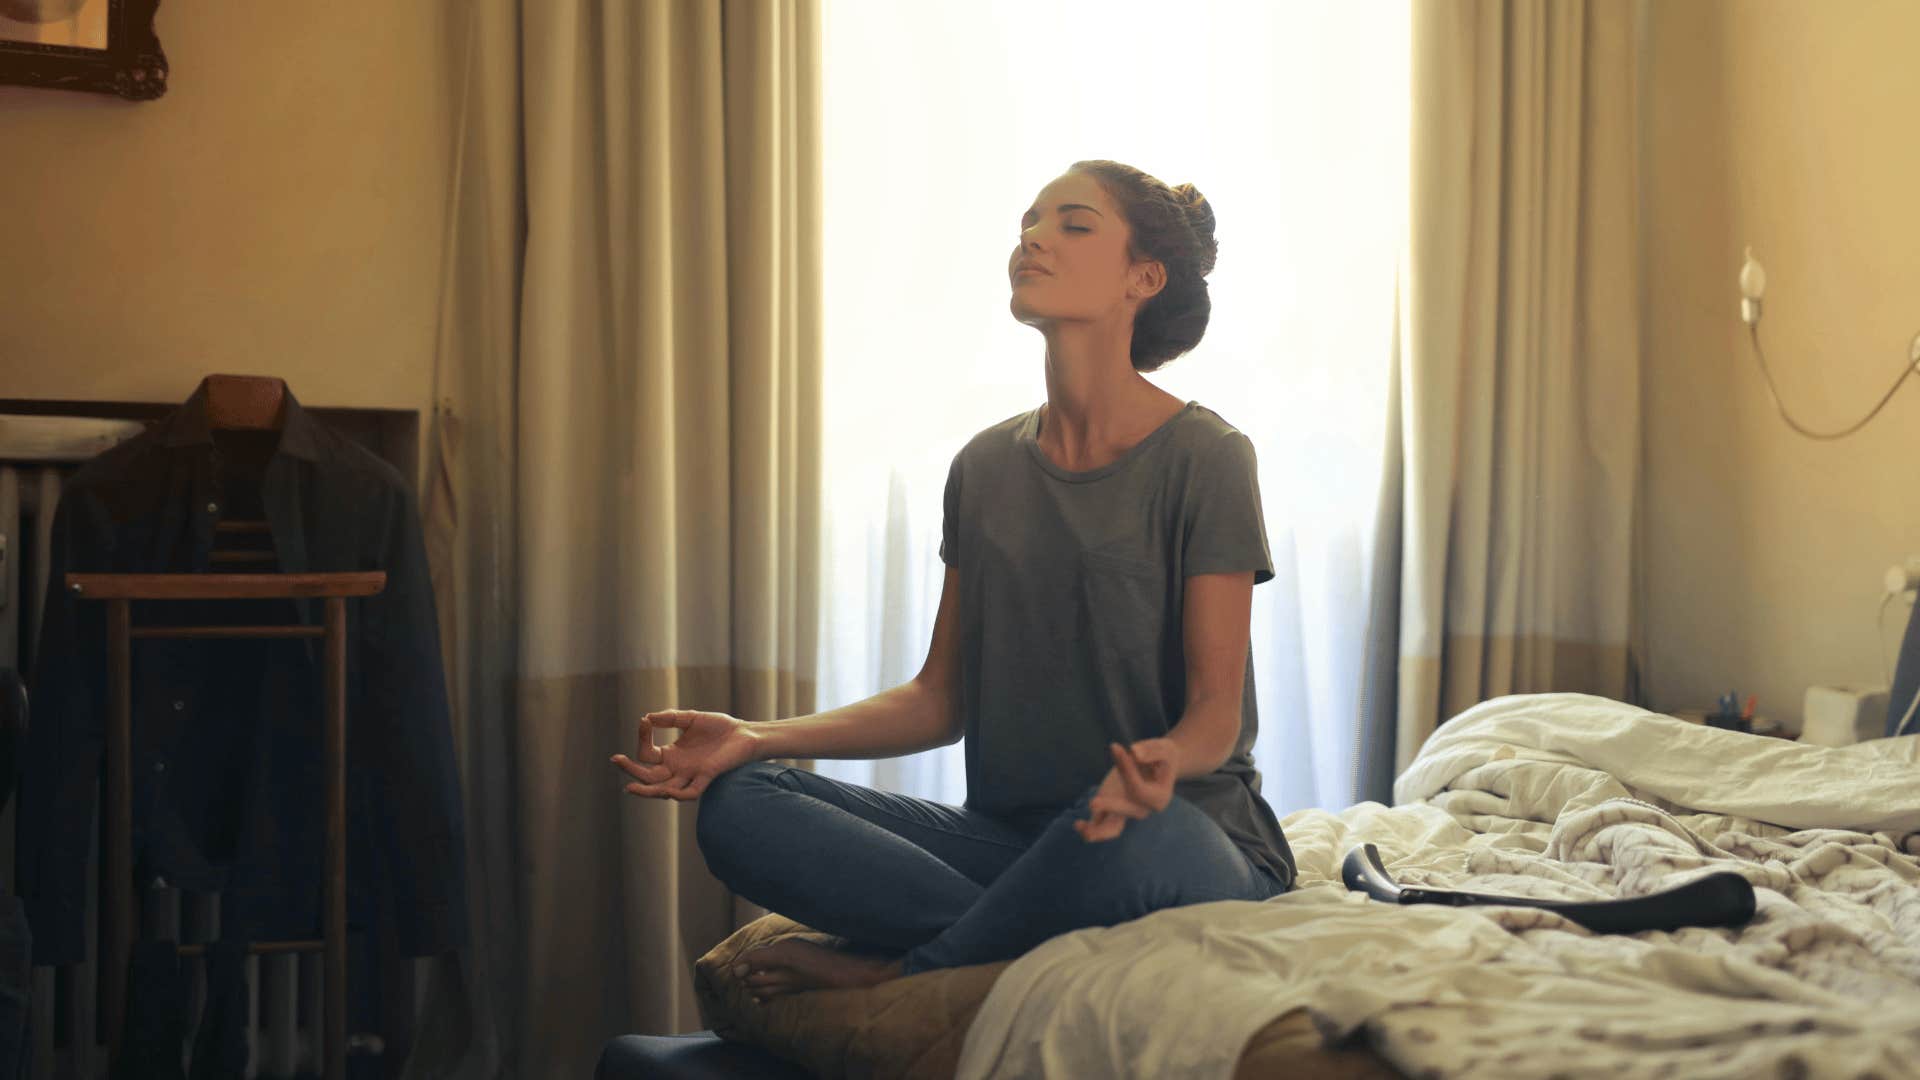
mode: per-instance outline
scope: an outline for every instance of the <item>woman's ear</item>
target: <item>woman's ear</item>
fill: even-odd
[[[1128,294],[1144,303],[1159,293],[1166,285],[1166,272],[1163,262],[1149,259],[1136,262],[1130,270],[1132,281]]]

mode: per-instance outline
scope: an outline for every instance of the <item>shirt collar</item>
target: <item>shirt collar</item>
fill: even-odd
[[[159,443],[164,446],[210,445],[213,441],[207,412],[206,389],[203,383],[189,399],[161,422],[159,428]],[[301,407],[290,389],[284,389],[283,421],[280,436],[275,452],[287,454],[311,462],[320,461],[317,423]]]

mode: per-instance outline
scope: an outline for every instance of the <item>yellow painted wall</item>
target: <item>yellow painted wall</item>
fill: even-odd
[[[1885,641],[1875,627],[1883,571],[1920,547],[1920,379],[1911,379],[1877,420],[1847,440],[1820,444],[1793,433],[1776,414],[1738,318],[1737,276],[1743,244],[1753,244],[1769,275],[1761,339],[1788,409],[1807,426],[1834,430],[1858,420],[1898,374],[1920,321],[1920,80],[1920,4],[1907,0],[1661,0],[1650,7],[1644,184],[1646,243],[1646,625],[1652,704],[1665,710],[1707,704],[1729,688],[1759,694],[1761,714],[1797,719],[1807,685],[1838,682],[1885,683],[1881,649],[1891,650],[1906,616],[1889,614]]]
[[[430,403],[436,312],[454,133],[452,8],[437,2],[366,5],[238,0],[163,0],[155,26],[172,68],[167,94],[156,102],[128,103],[103,95],[0,86],[0,397],[179,402],[211,371],[281,375],[305,405],[417,409],[425,416]]]

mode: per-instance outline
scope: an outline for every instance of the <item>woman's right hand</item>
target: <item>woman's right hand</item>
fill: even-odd
[[[639,721],[637,760],[618,753],[610,761],[637,781],[626,785],[624,791],[637,796],[689,801],[697,798],[714,778],[756,758],[757,739],[746,722],[723,713],[676,709],[647,713]],[[670,745],[654,746],[652,736],[654,727],[679,728],[679,737]]]

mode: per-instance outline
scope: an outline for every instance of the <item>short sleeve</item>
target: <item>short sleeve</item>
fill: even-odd
[[[950,467],[943,500],[943,528],[939,554],[945,564],[958,567],[958,541],[961,464],[960,455],[956,454]]]
[[[1258,484],[1256,455],[1250,439],[1236,430],[1225,434],[1197,463],[1185,503],[1183,575],[1253,571],[1256,586],[1274,577]]]

